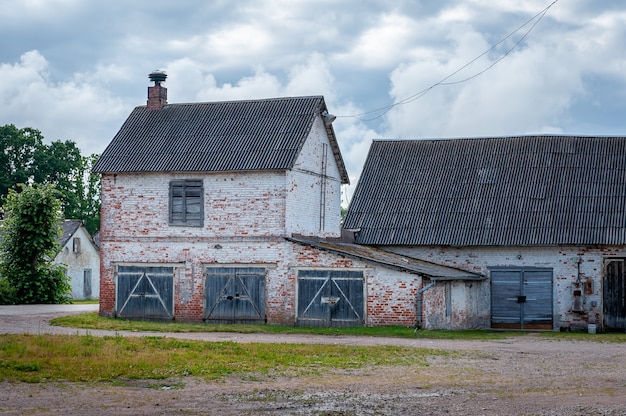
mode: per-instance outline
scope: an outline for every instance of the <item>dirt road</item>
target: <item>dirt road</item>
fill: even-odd
[[[124,336],[158,335],[208,341],[260,342],[265,343],[311,343],[361,345],[392,345],[462,351],[460,355],[431,358],[429,367],[394,367],[347,371],[330,371],[323,375],[292,378],[265,377],[246,380],[231,378],[210,383],[195,379],[159,381],[126,381],[121,385],[54,382],[34,384],[0,382],[0,415],[47,414],[82,415],[239,415],[243,414],[346,415],[626,415],[626,345],[585,342],[548,341],[532,334],[501,341],[453,341],[337,336],[283,335],[216,333],[189,334],[118,333]],[[96,309],[97,305],[69,305],[69,307],[0,307],[0,333],[85,334],[85,330],[49,326],[52,317]],[[88,331],[92,335],[115,335],[114,331]]]

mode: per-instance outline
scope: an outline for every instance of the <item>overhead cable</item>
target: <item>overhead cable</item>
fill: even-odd
[[[438,86],[462,84],[469,81],[485,73],[509,55],[514,50],[519,47],[522,41],[531,33],[553,5],[560,0],[554,0],[551,4],[525,22],[509,34],[493,45],[488,49],[461,67],[434,84],[423,90],[406,98],[396,102],[390,105],[354,115],[339,115],[336,117],[351,117],[356,118],[362,121],[371,121],[379,118],[386,114],[393,108],[398,106],[407,104],[419,99]],[[514,45],[488,66],[480,71],[466,78],[456,81],[447,81],[451,78],[480,59],[494,50],[500,45],[530,24],[530,28],[516,41]],[[381,113],[370,118],[364,118],[362,117],[374,113]]]

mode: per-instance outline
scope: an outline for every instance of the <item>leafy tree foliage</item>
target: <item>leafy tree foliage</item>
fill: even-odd
[[[37,183],[42,184],[53,184],[60,193],[61,207],[65,218],[83,220],[88,230],[92,233],[99,228],[100,188],[99,175],[91,174],[91,168],[97,159],[98,155],[82,156],[74,141],[54,141],[49,145],[43,144],[43,136],[38,130],[31,128],[18,129],[13,125],[0,126],[0,202],[5,199],[10,189],[20,192],[19,184]]]
[[[42,141],[43,137],[39,131],[31,128],[18,129],[13,125],[0,126],[0,196],[5,197],[9,189],[14,188],[15,184],[24,183],[34,176],[37,169],[36,159],[42,152]]]
[[[71,205],[68,203],[65,207],[65,218],[79,219],[83,220],[86,228],[92,234],[100,227],[100,200],[101,178],[99,174],[92,173],[92,168],[100,157],[96,153],[89,156],[82,157],[77,172],[77,177],[73,187],[76,197]]]
[[[22,186],[21,192],[11,189],[8,194],[5,206],[5,217],[0,230],[0,274],[5,281],[2,285],[13,288],[12,296],[15,303],[31,304],[36,303],[66,303],[70,301],[71,286],[64,266],[52,264],[52,260],[60,250],[59,239],[62,231],[60,225],[61,219],[58,192],[52,185],[36,185]]]

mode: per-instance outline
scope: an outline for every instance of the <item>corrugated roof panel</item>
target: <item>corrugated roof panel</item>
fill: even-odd
[[[94,172],[105,173],[166,171],[191,172],[275,170],[284,170],[292,168],[316,118],[326,106],[322,96],[189,104],[168,104],[160,110],[149,110],[144,106],[135,108],[104,152],[94,168]],[[332,128],[328,127],[329,138],[344,184],[349,181]]]
[[[287,240],[300,244],[314,247],[341,255],[359,259],[363,261],[370,262],[411,273],[418,274],[433,280],[464,280],[468,281],[477,280],[485,280],[485,276],[455,268],[445,266],[406,256],[401,255],[380,249],[361,245],[330,241],[326,240],[297,238],[287,238]]]
[[[626,244],[622,230],[626,225],[626,137],[524,136],[501,138],[440,140],[381,140],[373,142],[344,223],[345,228],[362,229],[357,238],[358,243],[380,245],[545,245],[568,244]]]

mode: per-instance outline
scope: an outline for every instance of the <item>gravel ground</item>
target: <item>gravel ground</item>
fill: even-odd
[[[322,375],[289,378],[257,377],[253,379],[229,378],[211,382],[191,378],[162,381],[131,381],[113,384],[94,384],[59,382],[33,384],[0,382],[0,415],[216,415],[284,415],[617,415],[626,415],[626,345],[589,342],[549,341],[532,334],[501,341],[460,341],[331,336],[196,333],[192,334],[157,334],[165,336],[211,341],[286,343],[313,343],[355,345],[396,345],[457,351],[461,354],[433,357],[428,368],[414,366],[330,371]],[[85,330],[51,327],[48,321],[56,316],[96,309],[98,305],[71,305],[50,307],[0,306],[0,333],[69,334],[85,334]],[[114,331],[90,331],[90,335],[115,335]],[[157,335],[133,332],[116,334],[126,336]]]

